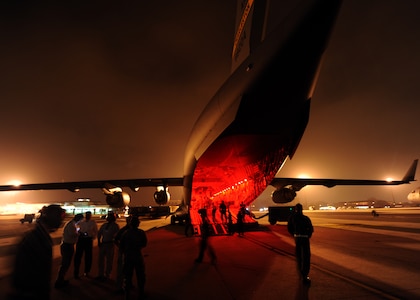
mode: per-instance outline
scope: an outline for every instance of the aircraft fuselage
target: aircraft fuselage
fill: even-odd
[[[184,183],[186,203],[193,211],[219,204],[222,200],[229,205],[230,210],[236,211],[242,202],[247,206],[262,193],[273,179],[288,156],[293,156],[306,127],[309,116],[310,103],[320,64],[332,27],[340,5],[340,1],[309,1],[297,9],[286,19],[281,22],[232,74],[212,99],[197,121],[186,149],[184,171]]]

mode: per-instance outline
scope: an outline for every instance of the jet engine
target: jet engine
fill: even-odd
[[[106,202],[110,207],[115,208],[119,208],[128,206],[130,202],[130,197],[127,193],[122,191],[121,187],[116,187],[110,184],[106,184],[106,185],[102,190],[106,196]]]
[[[296,196],[296,192],[293,187],[294,186],[285,186],[287,187],[282,187],[275,190],[272,194],[272,198],[273,202],[278,203],[287,203],[293,201]]]
[[[155,202],[159,205],[162,205],[167,204],[167,203],[170,199],[170,195],[166,188],[158,185],[157,190],[154,194],[154,198]]]
[[[124,192],[119,188],[115,191],[116,190],[103,189],[104,193],[106,196],[106,203],[110,206],[114,208],[119,208],[128,206],[130,203],[130,195]]]
[[[106,195],[106,203],[111,207],[115,208],[119,208],[128,206],[130,202],[130,195],[124,192],[115,192]]]

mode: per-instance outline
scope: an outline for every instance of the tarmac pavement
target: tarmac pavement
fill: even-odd
[[[288,235],[275,234],[269,230],[269,226],[260,226],[253,231],[246,232],[243,238],[236,235],[211,236],[210,243],[217,256],[217,264],[211,264],[209,257],[205,256],[202,263],[194,263],[198,253],[199,237],[186,237],[182,225],[167,225],[147,231],[148,245],[143,251],[146,265],[146,299],[156,300],[177,299],[242,299],[246,300],[257,299],[392,299],[352,282],[318,268],[312,268],[310,274],[312,281],[310,286],[302,284],[295,266],[293,243]],[[59,289],[52,288],[52,300],[83,299],[124,299],[124,295],[117,294],[115,285],[116,271],[116,255],[111,278],[104,282],[96,280],[97,272],[97,258],[98,248],[95,242],[91,278],[83,277],[79,280],[73,279],[73,268],[68,271],[66,279],[70,280],[69,286]],[[9,276],[0,279],[1,294],[5,295],[9,289]],[[54,259],[53,268],[53,285],[60,262],[59,257]],[[136,299],[136,288],[132,293],[132,298]]]

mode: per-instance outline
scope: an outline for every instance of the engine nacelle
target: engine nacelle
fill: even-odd
[[[154,194],[154,198],[155,202],[159,205],[163,205],[167,203],[169,198],[168,192],[167,192],[164,190],[159,190],[161,191],[156,191]]]
[[[278,203],[287,203],[293,201],[296,196],[296,193],[293,187],[283,187],[276,190],[272,193],[272,198],[273,202]]]
[[[129,205],[130,201],[130,197],[127,193],[123,192],[114,192],[114,193],[106,195],[106,202],[110,207],[117,208],[125,207]]]

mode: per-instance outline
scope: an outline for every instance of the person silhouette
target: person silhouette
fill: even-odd
[[[119,230],[119,226],[116,222],[116,218],[114,212],[109,212],[106,219],[107,220],[100,228],[97,235],[99,250],[98,264],[99,274],[97,279],[102,281],[110,277],[113,265],[114,251],[115,250],[114,243],[114,239]],[[105,266],[105,261],[106,263],[106,269]]]
[[[311,254],[310,249],[310,239],[313,233],[313,226],[311,221],[309,217],[303,215],[303,209],[302,205],[298,203],[295,207],[294,212],[290,217],[288,221],[287,227],[288,231],[295,239],[297,268],[302,278],[304,284],[310,284],[310,279],[308,276],[310,268],[310,258]]]
[[[134,269],[136,272],[137,283],[138,289],[138,296],[140,300],[144,295],[144,288],[146,279],[144,257],[143,259],[142,250],[147,244],[147,237],[144,231],[138,228],[140,224],[139,218],[133,216],[130,221],[130,225],[121,238],[120,245],[124,258],[124,282],[125,296],[126,300],[130,297],[130,293],[132,289],[132,280]]]
[[[196,263],[201,263],[204,257],[206,250],[211,259],[211,264],[216,264],[217,257],[211,244],[209,241],[210,231],[210,224],[207,218],[207,214],[205,209],[201,209],[198,211],[200,215],[202,220],[200,226],[201,232],[201,236],[199,248],[199,254],[197,258],[195,260]]]
[[[88,277],[91,269],[92,263],[93,241],[97,237],[98,228],[97,223],[92,218],[92,214],[89,210],[85,214],[85,218],[79,224],[79,236],[78,240],[76,244],[76,249],[74,259],[74,278],[77,279],[79,278],[79,272],[80,266],[82,259],[84,253],[85,255],[84,276]]]
[[[231,235],[234,233],[233,223],[232,212],[231,214],[230,210],[228,210],[228,234]]]
[[[64,219],[65,214],[65,210],[58,205],[52,204],[41,209],[39,218],[36,221],[35,228],[25,234],[23,238],[17,246],[14,267],[11,278],[12,292],[10,296],[11,299],[50,299],[52,267],[52,248],[53,244],[50,233],[56,231],[61,225]]]
[[[215,204],[212,204],[212,222],[215,223],[216,223],[216,214],[217,208]]]
[[[78,224],[83,218],[83,214],[76,214],[73,219],[67,222],[64,227],[63,232],[62,242],[60,246],[60,250],[62,258],[60,267],[58,273],[57,279],[54,286],[56,288],[61,288],[69,284],[68,280],[65,280],[65,276],[71,264],[73,258],[74,252],[74,246],[78,240],[79,232],[78,234],[79,229]]]
[[[222,200],[219,206],[220,215],[221,219],[222,224],[223,223],[227,221],[227,217],[226,212],[227,208],[225,202]]]
[[[250,215],[249,211],[246,208],[244,203],[241,203],[240,205],[240,209],[238,210],[237,217],[237,228],[239,238],[244,236],[245,227],[244,229],[245,217],[246,215]]]
[[[132,216],[128,216],[126,219],[126,225],[123,226],[117,233],[114,239],[114,242],[118,249],[117,264],[117,276],[116,281],[117,293],[123,293],[124,291],[123,287],[124,281],[124,254],[123,250],[121,246],[121,241],[122,237],[129,228],[131,227],[130,223],[131,223]]]

